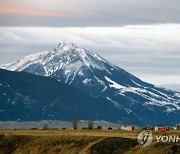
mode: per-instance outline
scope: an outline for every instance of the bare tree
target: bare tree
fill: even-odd
[[[43,130],[48,130],[49,128],[49,126],[46,122],[43,127]]]
[[[75,117],[75,119],[73,119],[73,123],[71,124],[73,124],[73,128],[76,129],[77,129],[78,125],[78,121]]]
[[[88,129],[92,130],[94,125],[94,121],[93,120],[89,120],[88,123]]]

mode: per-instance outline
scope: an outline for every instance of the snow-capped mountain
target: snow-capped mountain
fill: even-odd
[[[112,64],[96,54],[79,47],[72,43],[60,43],[55,49],[49,52],[44,52],[30,55],[20,60],[10,64],[3,65],[1,68],[13,71],[23,71],[38,75],[41,75],[51,77],[57,80],[74,86],[95,97],[103,97],[121,111],[123,109],[125,110],[127,115],[133,113],[143,121],[143,120],[147,122],[147,124],[155,124],[160,122],[168,124],[174,124],[178,122],[178,117],[180,114],[180,93],[170,90],[162,88],[157,87],[153,85],[142,81],[136,77],[122,69]],[[132,119],[127,119],[128,121]]]

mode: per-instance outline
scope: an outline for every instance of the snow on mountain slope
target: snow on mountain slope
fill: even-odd
[[[128,115],[129,110],[143,118],[146,114],[158,116],[160,114],[156,112],[161,112],[166,115],[171,113],[175,116],[180,114],[180,93],[166,89],[157,87],[151,84],[142,81],[136,77],[122,69],[114,65],[102,58],[98,55],[79,47],[73,43],[69,43],[63,42],[58,45],[55,49],[49,52],[44,52],[31,55],[13,63],[4,65],[1,68],[14,71],[24,71],[38,75],[48,76],[65,83],[73,85],[82,90],[94,96],[99,97],[99,96],[104,97],[117,107],[119,108],[118,104],[126,110]],[[138,111],[141,109],[142,113]]]
[[[16,70],[21,71],[27,68],[32,65],[37,64],[39,64],[43,66],[45,73],[42,75],[49,76],[57,71],[57,70],[62,69],[66,69],[66,73],[68,74],[68,72],[71,73],[67,70],[71,70],[73,66],[74,68],[73,70],[77,71],[81,69],[82,66],[85,66],[89,68],[92,67],[100,69],[105,69],[105,67],[104,67],[102,62],[105,62],[107,62],[106,61],[97,55],[89,52],[84,49],[80,48],[79,48],[74,44],[60,43],[53,51],[49,52],[45,52],[33,54],[26,57],[20,60],[10,64],[3,65],[2,68],[14,71]],[[97,64],[97,60],[92,58],[96,58],[101,61],[102,61],[101,63]]]

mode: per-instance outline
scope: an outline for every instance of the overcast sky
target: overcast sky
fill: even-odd
[[[29,0],[0,0],[0,64],[7,63],[21,58],[29,54],[53,49],[59,42],[66,41],[77,43],[78,45],[98,54],[115,64],[146,81],[159,85],[180,90],[180,0],[93,0]]]

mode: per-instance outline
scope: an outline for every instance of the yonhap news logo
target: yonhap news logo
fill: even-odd
[[[152,143],[153,139],[153,136],[151,131],[149,130],[145,130],[147,131],[143,131],[138,134],[137,139],[138,142],[140,147],[143,147],[141,148],[148,146]]]
[[[155,135],[153,139],[153,136],[152,131],[148,130],[144,130],[146,131],[142,131],[138,134],[137,139],[138,142],[140,147],[144,148],[145,147],[150,145],[153,141],[154,139],[154,142],[162,142],[164,143],[169,142],[176,143],[180,142],[180,136],[174,135]]]

